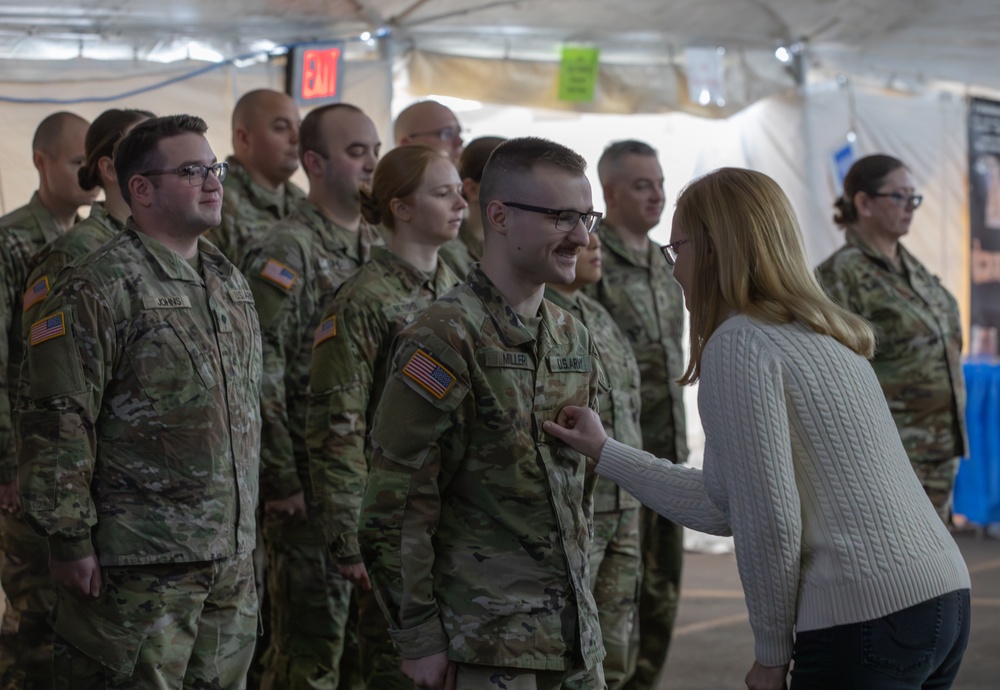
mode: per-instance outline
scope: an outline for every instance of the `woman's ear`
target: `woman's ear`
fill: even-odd
[[[401,221],[408,222],[412,221],[412,211],[402,199],[397,198],[393,198],[389,205],[394,217]]]

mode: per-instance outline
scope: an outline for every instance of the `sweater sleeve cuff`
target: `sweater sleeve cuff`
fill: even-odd
[[[390,634],[403,659],[418,659],[447,650],[449,646],[449,639],[439,617],[435,617],[418,626],[406,629],[390,629]]]
[[[53,560],[66,562],[79,560],[96,554],[91,540],[89,535],[81,538],[69,538],[61,536],[50,536],[48,539],[49,555]]]
[[[775,667],[789,665],[792,655],[794,638],[791,629],[786,634],[774,633],[767,635],[759,635],[755,637],[755,658],[761,665]]]

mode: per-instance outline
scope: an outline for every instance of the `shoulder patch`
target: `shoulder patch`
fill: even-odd
[[[30,345],[33,346],[43,342],[66,334],[65,321],[63,311],[32,324],[30,331],[29,340]]]
[[[332,315],[320,323],[315,332],[313,344],[314,349],[320,344],[326,340],[337,335],[337,319],[336,315]]]
[[[46,298],[49,293],[50,286],[48,276],[41,277],[26,290],[23,299],[23,305],[22,309],[26,312],[30,307]]]
[[[437,399],[442,399],[453,386],[456,380],[455,376],[423,349],[418,349],[403,368],[402,372],[429,392]]]
[[[291,288],[298,276],[294,270],[278,262],[273,259],[269,259],[260,273],[262,277],[275,283],[285,289]]]
[[[189,297],[184,295],[177,295],[159,296],[147,295],[143,297],[143,305],[145,309],[166,309],[191,308],[191,302]]]

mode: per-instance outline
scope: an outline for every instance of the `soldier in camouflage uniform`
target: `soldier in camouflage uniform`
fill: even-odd
[[[473,263],[482,260],[484,235],[482,218],[479,212],[479,192],[483,171],[490,155],[497,145],[505,140],[500,137],[481,137],[472,141],[463,149],[458,166],[459,174],[462,180],[463,194],[471,209],[460,228],[458,237],[447,242],[440,250],[439,254],[460,277],[465,277]]]
[[[27,339],[30,326],[38,320],[44,301],[59,271],[77,259],[95,250],[121,232],[131,212],[121,193],[114,171],[112,156],[114,147],[133,125],[156,116],[149,111],[111,109],[98,116],[87,131],[85,162],[78,174],[81,188],[88,191],[102,188],[106,199],[92,203],[89,215],[66,232],[47,244],[31,259],[23,304],[22,325],[22,339]]]
[[[961,362],[962,332],[957,302],[944,286],[900,243],[922,198],[914,193],[914,179],[901,161],[887,155],[872,155],[855,162],[844,181],[844,195],[837,201],[835,222],[846,230],[846,244],[819,266],[818,275],[831,297],[844,307],[868,320],[876,330],[877,342],[873,365],[911,463],[937,512],[946,523],[950,522],[953,487],[960,457],[966,454],[968,446],[965,421],[965,389]]]
[[[0,414],[0,579],[7,600],[0,630],[0,688],[51,688],[52,635],[46,621],[55,597],[48,572],[46,543],[21,519],[17,475],[17,453],[12,412],[16,405],[19,375],[23,354],[21,335],[21,315],[25,298],[25,284],[30,258],[48,242],[54,240],[79,220],[78,208],[91,202],[95,194],[80,188],[76,175],[84,159],[84,144],[88,123],[73,113],[59,112],[45,118],[36,130],[32,144],[34,164],[39,173],[40,187],[27,204],[0,219]]]
[[[594,538],[590,555],[591,585],[599,614],[602,635],[607,653],[603,666],[609,690],[619,690],[634,675],[637,651],[631,639],[637,611],[640,574],[642,565],[639,532],[639,514],[640,502],[608,479],[594,474]],[[626,437],[637,447],[641,445],[640,414],[641,405],[639,369],[630,345],[610,314],[595,300],[582,293],[582,288],[598,281],[601,276],[601,246],[598,234],[590,235],[590,243],[577,260],[576,279],[569,285],[551,284],[546,288],[545,298],[571,313],[587,327],[597,348],[610,389],[601,391],[598,397],[600,417],[606,430],[613,438]]]
[[[56,634],[55,688],[242,688],[252,654],[257,613],[251,555],[254,544],[260,423],[258,397],[261,372],[260,333],[250,291],[240,273],[201,234],[219,221],[224,165],[216,163],[199,118],[181,115],[142,122],[118,145],[115,171],[134,214],[123,232],[83,262],[62,272],[46,302],[45,314],[29,331],[27,361],[31,400],[20,416],[20,475],[26,516],[48,539],[51,571],[59,592],[51,622]]]
[[[306,433],[313,490],[322,506],[323,526],[341,572],[359,586],[361,662],[366,687],[373,690],[412,689],[414,683],[400,673],[398,654],[394,652],[385,618],[374,599],[357,540],[358,521],[372,450],[366,440],[374,411],[386,381],[390,346],[397,333],[432,302],[458,283],[457,277],[437,256],[438,245],[455,236],[467,204],[461,196],[461,183],[453,164],[437,149],[416,145],[396,148],[379,161],[364,213],[373,224],[383,223],[388,235],[388,248],[373,248],[372,259],[344,283],[317,329],[314,339]]]
[[[646,451],[680,464],[687,461],[686,425],[682,391],[675,381],[684,372],[683,347],[684,304],[682,291],[670,272],[664,270],[659,246],[646,235],[658,223],[664,206],[663,175],[654,149],[642,142],[628,140],[611,144],[602,155],[598,168],[607,208],[607,218],[598,231],[602,244],[603,274],[599,283],[588,291],[610,312],[631,343],[640,370],[642,447]],[[635,675],[625,687],[629,690],[651,690],[666,660],[678,606],[683,556],[683,532],[681,527],[643,506],[640,515],[644,567],[640,595],[638,630],[638,657]]]
[[[229,172],[224,187],[222,223],[208,232],[207,237],[237,266],[243,265],[250,242],[268,226],[289,216],[305,195],[290,179],[299,167],[298,149],[300,118],[297,107],[291,97],[281,92],[262,89],[249,92],[240,98],[235,107],[232,118],[233,155],[228,158]]]
[[[373,458],[358,531],[362,554],[406,673],[421,688],[604,688],[599,620],[589,585],[588,555],[591,538],[591,497],[585,488],[586,460],[541,432],[541,425],[567,404],[595,406],[600,376],[599,358],[586,328],[570,314],[543,300],[544,282],[572,282],[577,257],[596,221],[583,159],[562,145],[527,137],[500,144],[484,172],[480,203],[487,227],[484,259],[460,285],[432,304],[397,336],[391,370],[375,415],[372,434]]]
[[[272,641],[264,659],[263,688],[338,688],[352,585],[338,571],[321,528],[321,516],[311,491],[305,433],[310,365],[314,335],[325,309],[340,285],[370,257],[372,247],[382,243],[376,229],[361,218],[359,185],[370,183],[381,145],[374,124],[362,111],[349,104],[337,104],[311,111],[301,125],[301,159],[310,181],[309,195],[289,217],[251,245],[244,271],[253,290],[264,335],[264,380],[261,400],[263,427],[261,486],[265,517],[265,545],[268,555],[268,592],[271,602]],[[345,654],[344,662],[353,670],[357,660]]]

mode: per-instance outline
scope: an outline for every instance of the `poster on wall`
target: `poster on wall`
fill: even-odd
[[[1000,102],[975,98],[970,101],[969,115],[970,215],[971,241],[970,292],[970,333],[969,354],[975,357],[992,358],[998,357],[998,332],[1000,328]]]

